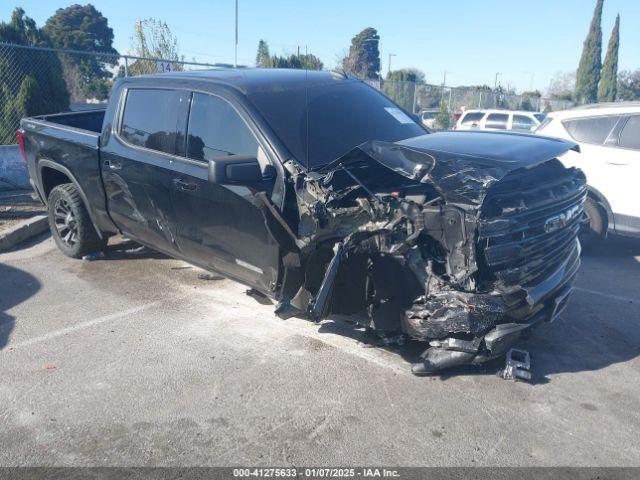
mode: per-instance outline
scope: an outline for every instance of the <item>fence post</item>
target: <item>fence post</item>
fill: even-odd
[[[124,56],[125,70],[125,77],[128,77],[129,75],[128,58],[127,56]]]
[[[410,113],[418,113],[416,112],[417,98],[417,94],[418,84],[416,83],[414,83],[414,90],[413,101],[412,112]]]

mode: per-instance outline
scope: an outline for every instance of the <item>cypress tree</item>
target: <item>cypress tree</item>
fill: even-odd
[[[602,36],[601,23],[603,4],[603,0],[597,0],[596,5],[588,34],[584,42],[582,54],[576,76],[576,96],[579,103],[592,103],[596,101],[601,68],[602,42]]]
[[[261,39],[259,42],[258,47],[256,58],[256,67],[271,67],[271,58],[269,49],[268,45],[266,41]]]
[[[598,102],[612,102],[616,100],[617,92],[617,78],[618,60],[619,38],[619,32],[620,16],[617,15],[614,27],[610,38],[606,55],[602,70],[601,78],[598,90]]]

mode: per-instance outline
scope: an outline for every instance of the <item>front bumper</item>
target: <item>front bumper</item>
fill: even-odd
[[[466,294],[466,308],[457,308],[457,315],[449,315],[443,322],[433,318],[420,318],[415,315],[415,311],[409,312],[405,321],[405,328],[409,328],[409,334],[442,333],[443,328],[450,329],[447,337],[437,336],[429,342],[430,346],[421,356],[421,361],[413,366],[412,372],[418,375],[429,374],[448,368],[466,364],[479,364],[505,354],[518,340],[527,335],[540,324],[553,321],[566,307],[572,290],[571,284],[577,273],[580,263],[580,246],[576,238],[576,245],[570,256],[548,277],[534,286],[522,286],[521,302],[510,307],[507,302],[501,303],[496,296],[491,296],[492,301],[488,302],[485,295]]]

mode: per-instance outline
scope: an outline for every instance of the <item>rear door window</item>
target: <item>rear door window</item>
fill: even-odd
[[[500,129],[504,130],[507,128],[507,124],[509,115],[505,114],[491,113],[493,114],[489,114],[485,122],[485,128],[492,129]]]
[[[188,92],[175,90],[151,89],[128,89],[126,98],[119,135],[133,145],[175,155],[184,155],[184,124],[183,117],[188,101]]]
[[[189,117],[187,147],[187,156],[192,159],[206,161],[222,156],[233,155],[249,155],[254,157],[258,155],[258,141],[249,128],[231,104],[219,97],[200,93],[194,93]]]
[[[475,123],[478,124],[483,117],[485,112],[469,112],[464,115],[461,121],[461,125],[468,125],[470,126]]]
[[[532,131],[532,129],[536,127],[536,122],[530,117],[523,115],[513,114],[512,128],[513,130],[528,131]]]
[[[567,131],[572,138],[577,141],[591,144],[602,145],[618,122],[621,116],[601,116],[596,117],[568,120],[564,121],[563,123]]]
[[[629,118],[622,131],[620,135],[619,142],[619,146],[625,148],[636,150],[640,150],[640,115],[636,115]]]

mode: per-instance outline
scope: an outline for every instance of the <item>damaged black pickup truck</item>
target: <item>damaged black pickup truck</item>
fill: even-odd
[[[534,326],[553,319],[565,305],[579,265],[580,247],[577,235],[583,219],[582,204],[587,192],[582,172],[564,167],[556,158],[576,145],[565,141],[523,134],[456,132],[429,134],[401,109],[376,90],[358,80],[326,72],[248,69],[146,76],[122,79],[115,85],[107,110],[24,118],[17,136],[35,188],[48,207],[53,238],[64,253],[75,258],[104,247],[110,235],[120,233],[146,246],[243,283],[277,302],[276,313],[283,318],[298,316],[318,321],[332,315],[345,315],[387,341],[410,339],[428,342],[414,373],[425,374],[461,364],[476,364],[501,355]]]

